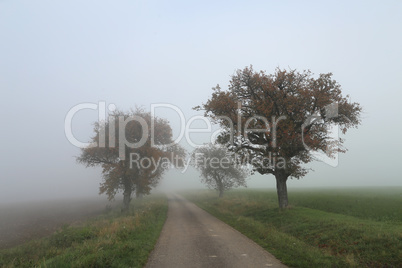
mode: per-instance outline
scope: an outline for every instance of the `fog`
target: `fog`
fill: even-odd
[[[91,103],[100,107],[101,102],[126,110],[139,106],[149,111],[152,104],[171,104],[182,112],[186,120],[182,123],[178,113],[167,107],[155,109],[155,114],[170,121],[175,137],[179,137],[181,129],[192,117],[203,114],[191,108],[207,101],[212,92],[211,88],[219,84],[226,90],[231,75],[238,69],[252,64],[255,70],[265,70],[270,74],[277,68],[309,69],[315,74],[332,72],[334,78],[342,85],[343,93],[364,107],[362,126],[348,131],[345,137],[348,153],[339,155],[338,164],[334,167],[322,162],[310,164],[314,170],[302,179],[289,181],[288,188],[311,187],[355,187],[402,186],[399,164],[402,147],[401,134],[402,64],[402,3],[398,1],[339,1],[328,3],[317,1],[298,2],[294,1],[136,1],[0,1],[0,83],[2,112],[0,138],[0,202],[4,203],[97,196],[101,175],[100,168],[86,168],[74,161],[81,151],[67,139],[65,132],[65,119],[70,110],[79,104]],[[190,169],[184,172],[177,170],[169,171],[159,184],[158,189],[202,188],[196,170]],[[93,134],[93,123],[98,120],[98,110],[85,109],[76,113],[71,123],[73,134],[78,141],[88,142]],[[250,188],[275,186],[275,177],[254,175],[247,181]],[[199,144],[209,141],[211,133],[190,134],[191,142]],[[191,144],[184,136],[179,143],[191,151]],[[200,121],[193,124],[202,128],[204,123]]]

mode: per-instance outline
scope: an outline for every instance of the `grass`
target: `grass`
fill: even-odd
[[[392,189],[351,189],[290,191],[289,195],[291,208],[280,212],[278,208],[276,192],[272,190],[240,190],[227,192],[223,198],[217,198],[215,193],[205,191],[191,194],[186,196],[199,206],[243,233],[269,251],[284,263],[293,267],[402,267],[402,187]]]
[[[65,226],[60,230],[52,235],[17,247],[0,251],[0,267],[116,267],[143,267],[159,236],[167,215],[167,201],[165,197],[146,197],[141,200],[135,200],[128,213],[121,213],[116,209],[78,226]]]

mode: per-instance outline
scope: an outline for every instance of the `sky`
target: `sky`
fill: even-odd
[[[331,72],[342,87],[342,91],[363,106],[362,123],[359,128],[348,131],[345,137],[348,152],[339,156],[336,167],[320,162],[313,163],[308,166],[315,169],[302,179],[288,181],[288,188],[317,187],[359,187],[402,186],[399,168],[402,148],[401,134],[402,66],[402,1],[161,1],[39,1],[0,0],[0,90],[1,94],[0,169],[0,202],[16,202],[26,200],[97,196],[102,171],[98,168],[86,168],[74,161],[81,151],[66,138],[65,118],[76,105],[114,105],[123,111],[138,106],[150,111],[152,104],[163,104],[164,108],[155,109],[155,114],[170,121],[175,137],[179,136],[181,128],[202,112],[193,111],[192,107],[205,103],[212,94],[211,88],[219,84],[225,89],[236,70],[252,65],[254,69],[273,73],[277,67],[312,71],[315,75]],[[73,137],[82,142],[88,142],[93,134],[93,124],[98,118],[98,110],[84,109],[74,114],[71,124]],[[188,187],[201,187],[198,174],[192,169],[183,174],[179,171],[169,171],[160,183],[159,189],[178,189]],[[251,176],[248,182],[250,188],[275,188],[274,176]],[[203,143],[209,140],[208,133],[194,134],[193,142]],[[183,114],[185,121],[180,120],[179,113],[165,104],[175,107]],[[203,126],[199,119],[191,126]],[[181,143],[188,148],[188,141],[182,138]]]

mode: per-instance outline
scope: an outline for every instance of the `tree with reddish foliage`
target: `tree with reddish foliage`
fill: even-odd
[[[347,151],[343,146],[344,139],[338,138],[331,138],[331,132],[334,126],[340,128],[344,134],[349,128],[356,127],[360,124],[361,106],[357,103],[351,102],[349,96],[343,97],[340,84],[332,78],[332,73],[321,74],[315,79],[310,71],[282,70],[278,68],[274,74],[268,74],[262,71],[258,72],[254,71],[252,67],[248,67],[237,71],[231,78],[228,90],[224,91],[219,86],[215,87],[211,98],[204,104],[195,108],[205,110],[205,116],[209,117],[221,126],[222,130],[217,142],[227,145],[229,149],[242,157],[245,161],[253,166],[253,171],[262,174],[274,174],[276,181],[279,207],[284,208],[288,206],[287,181],[289,177],[300,178],[306,175],[308,171],[303,165],[315,159],[314,152],[322,152],[333,158],[336,153]]]
[[[77,158],[77,162],[89,166],[102,166],[103,181],[100,186],[100,194],[105,193],[111,201],[119,191],[123,191],[123,212],[128,209],[133,194],[135,193],[137,197],[148,194],[158,183],[165,171],[172,165],[179,166],[183,165],[183,159],[186,151],[172,141],[172,131],[169,124],[166,120],[159,118],[153,118],[150,113],[137,109],[138,110],[128,112],[116,111],[109,115],[109,120],[105,122],[96,123],[94,130],[95,134],[90,145],[82,150],[81,155]]]

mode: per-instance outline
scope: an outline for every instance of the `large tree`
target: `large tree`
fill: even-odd
[[[164,119],[152,117],[150,113],[137,108],[136,110],[128,112],[118,111],[112,112],[109,116],[108,120],[104,122],[96,123],[94,130],[95,134],[92,139],[92,143],[87,147],[82,149],[81,155],[77,159],[78,162],[87,166],[102,166],[103,181],[100,186],[100,194],[105,193],[111,201],[118,192],[123,192],[123,210],[127,210],[134,192],[137,196],[149,194],[151,189],[157,185],[163,174],[171,165],[182,165],[182,159],[185,155],[184,150],[172,141],[172,131],[168,122]]]
[[[252,67],[247,67],[242,70],[238,70],[231,78],[228,90],[222,90],[219,86],[215,87],[212,96],[205,104],[196,108],[205,110],[205,115],[216,121],[223,128],[218,141],[241,156],[260,174],[274,174],[276,181],[279,207],[284,208],[288,206],[288,199],[286,183],[289,177],[302,178],[308,171],[302,164],[314,160],[314,152],[323,152],[332,157],[338,152],[346,152],[342,144],[344,140],[340,138],[333,138],[331,134],[334,126],[340,128],[344,134],[348,128],[357,127],[360,123],[361,106],[357,103],[351,102],[349,96],[342,96],[341,87],[337,81],[333,80],[331,73],[320,74],[316,79],[310,71],[283,70],[278,68],[274,74],[268,74],[262,71],[258,72],[254,71]]]
[[[242,186],[246,188],[247,169],[238,162],[233,153],[229,152],[226,147],[209,144],[194,150],[192,157],[192,162],[195,168],[199,170],[201,174],[202,182],[212,189],[214,189],[219,192],[219,197],[223,196],[224,192],[233,188]]]

